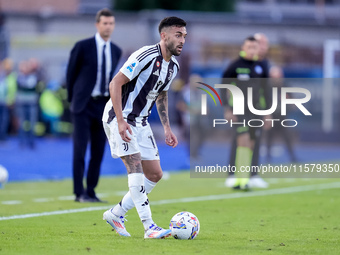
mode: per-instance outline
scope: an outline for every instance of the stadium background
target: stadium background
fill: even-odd
[[[244,38],[257,32],[265,33],[271,42],[268,58],[272,64],[282,66],[286,78],[340,78],[340,72],[340,16],[340,0],[313,1],[309,0],[271,0],[225,1],[224,4],[216,1],[120,1],[62,0],[58,1],[38,0],[0,0],[2,18],[0,48],[1,59],[8,57],[14,61],[16,70],[20,61],[34,57],[41,62],[46,78],[46,88],[63,95],[62,87],[65,82],[65,70],[70,50],[77,40],[91,36],[95,33],[94,15],[100,8],[109,7],[113,9],[116,17],[116,27],[112,38],[123,50],[122,64],[131,52],[142,46],[158,42],[157,24],[163,16],[178,15],[188,22],[188,38],[182,55],[178,58],[181,66],[180,78],[187,84],[190,73],[198,73],[203,77],[220,77],[223,70],[239,53],[240,46]],[[58,179],[71,177],[71,150],[69,118],[66,104],[57,133],[50,132],[43,121],[37,128],[37,147],[33,150],[20,148],[14,123],[6,142],[0,144],[0,164],[9,169],[10,181],[25,180]],[[338,160],[340,153],[339,118],[340,114],[338,104],[340,95],[339,86],[335,86],[327,95],[320,83],[316,82],[308,88],[312,93],[313,121],[296,129],[294,135],[297,154],[302,162]],[[188,169],[190,160],[186,140],[175,150],[167,148],[162,142],[157,113],[154,110],[149,122],[154,122],[155,134],[159,141],[163,169],[168,171]],[[103,175],[124,174],[125,170],[120,161],[111,159],[107,148],[102,170]],[[290,161],[279,140],[274,147],[275,152],[274,163],[283,163]],[[322,123],[325,114],[333,120],[331,127],[325,128]],[[323,111],[326,98],[333,108],[331,113]],[[227,146],[224,154],[229,155]],[[205,154],[210,152],[203,149]]]

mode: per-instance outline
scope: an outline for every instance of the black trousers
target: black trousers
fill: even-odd
[[[95,197],[95,189],[99,180],[101,164],[105,150],[106,136],[103,127],[102,120],[102,116],[108,97],[101,97],[96,99],[91,98],[83,111],[77,114],[73,113],[72,116],[74,130],[73,133],[73,174],[74,194],[77,196],[84,194],[90,197]],[[85,170],[85,155],[89,143],[90,147],[90,157],[87,168],[86,189],[84,187],[83,182]]]

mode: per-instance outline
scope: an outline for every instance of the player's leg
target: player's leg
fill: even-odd
[[[251,166],[258,166],[259,164],[259,155],[261,142],[262,134],[262,128],[252,128],[251,133],[251,138],[254,142],[253,155],[252,159]],[[254,168],[250,173],[250,177],[248,185],[249,185],[249,188],[268,188],[268,183],[264,180],[261,177],[258,173],[258,168]]]
[[[127,169],[128,175],[128,180],[129,192],[133,201],[140,218],[144,226],[145,227],[153,223],[151,216],[151,212],[149,203],[148,198],[146,194],[144,182],[144,178],[142,165],[141,158],[141,153],[136,153],[138,154],[133,154],[121,157]]]
[[[129,191],[139,216],[143,224],[145,231],[144,238],[163,238],[168,236],[171,234],[171,230],[167,229],[163,229],[159,227],[154,223],[152,219],[150,206],[145,187],[144,182],[143,170],[142,166],[141,155],[140,153],[122,157],[123,162],[127,168],[128,174]],[[154,173],[157,171],[161,171],[160,167],[158,168],[157,164],[146,164],[152,167],[156,167],[156,169],[148,169],[145,173]]]
[[[144,179],[140,153],[130,154],[131,155],[122,156],[121,158],[126,167],[128,174],[128,181],[129,193],[134,204],[136,208],[138,214],[143,224],[145,229],[154,224],[151,216],[151,212],[149,202],[146,193],[144,183]],[[122,222],[119,219],[123,221],[125,220],[120,217],[117,221],[117,216],[112,209],[105,212],[104,217],[110,224],[113,223],[111,226],[116,229],[119,234],[125,236],[130,236]]]
[[[119,204],[104,213],[104,219],[108,221],[112,227],[116,229],[118,233],[121,231],[120,235],[129,236],[131,235],[126,231],[124,223],[124,215],[127,210],[131,209],[135,206],[142,222],[144,226],[145,232],[144,238],[162,238],[170,235],[171,231],[167,229],[163,229],[157,226],[152,220],[150,207],[147,195],[147,188],[150,193],[156,183],[152,181],[159,181],[162,175],[159,163],[158,161],[159,170],[156,167],[156,172],[152,169],[147,172],[152,180],[146,179],[143,173],[143,166],[141,153],[146,154],[144,149],[145,145],[142,138],[147,141],[150,137],[146,135],[143,128],[139,127],[138,128],[132,127],[133,136],[131,141],[124,147],[120,146],[121,142],[114,141],[113,136],[117,133],[115,129],[118,126],[114,123],[111,125],[112,129],[108,128],[109,126],[104,123],[105,131],[109,139],[112,156],[120,156],[124,163],[127,169],[128,175],[129,192],[127,193]],[[152,153],[153,156],[147,156],[150,158],[154,158],[159,159],[157,148],[156,146],[151,144],[149,147],[155,148]],[[141,151],[141,152],[125,155],[123,153],[130,153],[133,151]],[[148,143],[155,143],[151,139]],[[116,140],[120,140],[120,136],[116,139]],[[145,167],[149,167],[147,163]],[[151,136],[152,132],[150,128]]]
[[[142,162],[143,170],[145,177],[145,188],[147,193],[151,192],[151,191],[155,186],[158,181],[162,178],[163,173],[160,164],[160,159],[157,145],[153,135],[153,133],[149,124],[141,127],[138,136],[138,143],[142,158]],[[145,232],[144,238],[160,238],[165,237],[171,235],[171,229],[163,229],[159,227],[155,224],[146,227]]]
[[[253,134],[251,134],[251,139],[255,140],[254,141],[253,155],[251,164],[252,166],[256,166],[259,165],[259,156],[262,134],[262,128],[253,128],[254,130]],[[251,177],[258,174],[258,171],[254,171],[250,173],[250,175]]]
[[[161,169],[159,160],[142,160],[142,166],[144,170],[144,181],[145,191],[147,195],[151,192],[156,185],[159,180],[161,179],[163,174]],[[116,205],[113,209],[113,211],[116,215],[123,216],[127,213],[126,212],[134,208],[135,206],[130,193],[129,191],[123,198],[120,203]]]
[[[127,212],[135,207],[134,203],[131,196],[130,192],[127,192],[120,202],[116,205],[113,207],[112,211],[115,215],[124,217]],[[152,181],[149,179],[144,175],[144,183],[146,194],[149,194],[157,184],[158,180],[156,181],[157,180]],[[144,165],[142,160],[142,165],[144,170]],[[159,180],[161,178],[160,176]]]
[[[238,134],[237,141],[236,157],[235,162],[236,170],[238,173],[234,188],[248,189],[249,175],[249,173],[244,172],[240,172],[246,170],[246,167],[251,166],[252,155],[253,153],[252,149],[254,145],[253,141],[251,139],[249,131]]]
[[[159,156],[158,149],[151,129],[149,125],[139,128],[140,132],[137,138],[139,141],[139,151],[141,152],[142,160],[142,166],[144,174],[144,183],[146,194],[150,193],[156,185],[158,181],[162,178],[163,173],[160,166]],[[121,216],[125,216],[126,212],[134,208],[134,204],[132,200],[130,192],[128,192],[118,204],[112,210],[116,215]]]
[[[232,142],[230,150],[229,163],[230,168],[233,168],[235,165],[236,156],[237,142],[237,137],[235,134],[232,139]],[[225,182],[225,186],[231,188],[235,186],[236,179],[234,171],[230,171],[229,173],[228,171],[228,176]]]
[[[111,123],[103,122],[104,130],[110,146],[111,154],[113,158],[117,158],[123,156],[125,152],[124,149],[128,149],[134,153],[140,153],[135,148],[122,140],[119,134],[117,121],[114,119]],[[114,208],[117,208],[115,212],[113,212],[113,208],[108,209],[110,210],[105,211],[103,215],[103,219],[115,229],[119,235],[128,237],[131,235],[127,231],[125,227],[125,216],[124,218],[125,212],[120,214],[121,208],[120,203]],[[132,202],[133,203],[132,199],[130,199]]]
[[[160,164],[160,160],[142,160],[143,169],[145,177],[144,182],[145,180],[145,189],[149,191],[146,192],[149,193],[154,188],[157,183],[162,177],[163,173]],[[170,236],[171,232],[171,230],[167,229],[162,229],[155,224],[150,226],[145,230],[145,238],[156,238],[152,236],[156,236],[159,235],[158,232],[164,233],[164,237]],[[148,185],[148,189],[147,188]]]

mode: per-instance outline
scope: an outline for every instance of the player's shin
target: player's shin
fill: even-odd
[[[235,161],[237,172],[237,179],[234,187],[240,186],[241,189],[244,189],[248,183],[249,179],[249,173],[247,172],[247,168],[249,168],[251,164],[252,155],[252,151],[251,149],[247,147],[239,146],[236,151],[236,163]]]
[[[127,192],[119,204],[116,205],[113,209],[113,213],[118,216],[123,216],[127,213],[126,212],[134,208],[135,206],[131,196],[130,192],[131,191]],[[156,182],[153,182],[148,179],[143,175],[144,177],[144,183],[146,194],[149,194],[157,184]]]
[[[142,173],[133,173],[128,175],[128,181],[130,194],[135,206],[139,216],[143,224],[145,229],[147,229],[153,222],[151,216],[151,211],[148,198],[146,192],[144,184],[144,177]]]

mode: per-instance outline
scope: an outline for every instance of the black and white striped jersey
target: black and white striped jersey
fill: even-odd
[[[123,116],[129,124],[134,126],[138,123],[146,124],[147,118],[150,114],[153,106],[160,92],[168,90],[171,83],[177,74],[179,69],[179,65],[173,55],[168,63],[162,57],[160,45],[156,44],[157,45],[146,46],[134,52],[125,63],[120,70],[130,81],[122,87],[122,104]],[[110,123],[116,116],[111,102],[113,101],[109,100],[105,108],[103,116],[103,121]]]

